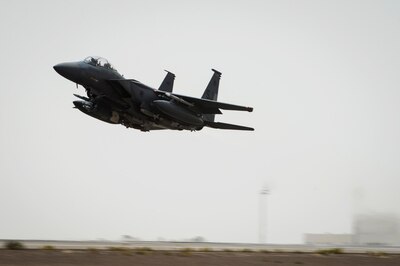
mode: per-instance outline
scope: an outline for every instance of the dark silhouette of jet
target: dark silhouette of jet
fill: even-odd
[[[61,63],[54,66],[55,71],[64,77],[84,87],[87,93],[87,97],[73,94],[81,100],[72,102],[76,108],[86,114],[103,121],[114,124],[121,124],[127,127],[147,131],[161,129],[186,130],[196,131],[206,127],[221,129],[246,130],[254,130],[253,128],[237,125],[218,122],[214,122],[215,114],[221,114],[220,109],[252,112],[253,108],[217,102],[219,83],[221,73],[213,69],[214,73],[201,99],[172,93],[175,75],[169,71],[158,89],[152,88],[134,79],[125,79],[106,59],[99,57],[87,57],[84,61]]]

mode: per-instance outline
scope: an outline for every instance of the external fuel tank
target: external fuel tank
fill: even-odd
[[[167,116],[175,119],[185,124],[190,125],[199,126],[203,126],[204,124],[202,118],[193,113],[189,110],[178,104],[172,101],[162,100],[155,100],[154,102],[153,100],[153,105],[163,114]]]

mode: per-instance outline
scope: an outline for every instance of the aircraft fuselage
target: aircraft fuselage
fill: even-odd
[[[75,95],[82,100],[73,102],[76,108],[88,115],[103,121],[114,124],[120,124],[145,131],[160,129],[193,130],[191,131],[200,130],[205,126],[217,128],[219,123],[214,123],[214,114],[211,119],[206,119],[211,114],[220,113],[218,106],[214,107],[208,105],[215,105],[219,103],[213,102],[207,98],[200,99],[172,94],[172,90],[174,75],[169,72],[162,85],[163,87],[158,90],[152,88],[135,80],[130,79],[126,79],[114,69],[108,61],[102,58],[89,57],[83,61],[63,63],[54,66],[55,71],[67,79],[75,83],[83,86],[86,90],[88,97]],[[213,78],[218,79],[216,88],[216,92],[211,90],[215,94],[205,93],[208,97],[217,97],[219,80],[220,73],[216,71]]]

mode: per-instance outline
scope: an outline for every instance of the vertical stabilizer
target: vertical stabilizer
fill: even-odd
[[[202,96],[202,99],[212,100],[213,101],[217,101],[218,95],[219,83],[221,76],[221,72],[218,71],[214,69],[211,70],[214,72],[214,73],[204,92]],[[215,116],[215,114],[206,114],[204,116],[207,121],[212,121],[213,123]]]
[[[171,92],[173,91],[173,88],[175,76],[174,74],[166,70],[167,74],[164,79],[159,88],[160,91]]]

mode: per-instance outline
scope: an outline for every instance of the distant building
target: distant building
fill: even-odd
[[[312,245],[400,245],[400,221],[395,215],[389,214],[365,214],[361,215],[358,215],[354,217],[352,234],[304,234],[304,243]]]
[[[313,245],[349,245],[353,243],[353,235],[351,234],[332,234],[326,233],[328,234],[305,234],[304,237],[304,241],[306,244]]]
[[[400,245],[400,224],[398,218],[394,215],[390,214],[370,215],[371,214],[365,215],[357,215],[354,220],[353,224],[354,244],[363,245]]]

